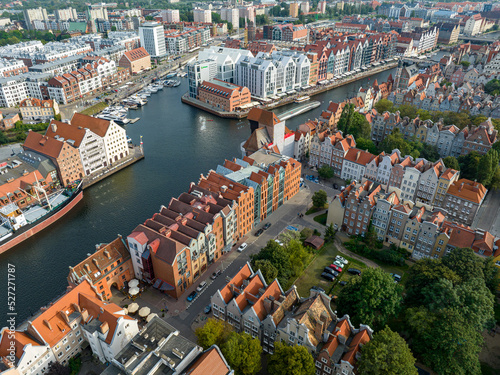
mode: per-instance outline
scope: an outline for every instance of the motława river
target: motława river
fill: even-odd
[[[201,173],[205,174],[227,158],[241,157],[240,144],[251,134],[246,120],[242,121],[221,119],[180,102],[180,96],[187,91],[187,80],[182,78],[182,84],[176,88],[166,88],[148,98],[148,104],[141,109],[129,112],[129,117],[141,117],[140,121],[126,126],[127,133],[137,144],[142,134],[146,158],[84,191],[84,199],[66,216],[42,232],[0,256],[0,293],[5,293],[0,298],[0,327],[7,326],[7,264],[15,264],[16,304],[17,319],[18,324],[66,290],[69,267],[77,264],[94,252],[96,244],[113,241],[119,233],[125,237],[138,225],[158,211],[161,205],[168,205],[170,199],[187,190],[190,182],[197,182]],[[323,102],[321,106],[309,112],[287,120],[287,126],[292,129],[309,119],[317,118],[328,105],[328,101],[341,101],[354,95],[360,87],[376,80],[384,82],[391,73],[396,73],[393,69],[362,80],[316,96],[313,99]],[[288,108],[284,107],[276,111],[281,112]]]

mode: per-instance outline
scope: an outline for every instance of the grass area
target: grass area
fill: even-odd
[[[326,206],[320,208],[313,206],[305,212],[306,215],[310,215],[317,212],[321,211],[325,209],[328,209],[328,205],[324,205]]]
[[[358,277],[347,272],[347,268],[354,268],[358,269],[362,271],[368,268],[366,264],[361,261],[345,255],[339,252],[339,254],[349,261],[349,262],[342,272],[333,284],[334,284],[329,293],[334,296],[337,295],[343,286],[340,285],[340,281],[348,281],[352,277]]]
[[[318,215],[313,218],[313,220],[323,225],[327,225],[326,224],[328,213],[325,213]]]
[[[337,280],[332,283],[322,279],[320,275],[325,267],[330,265],[334,260],[336,255],[341,254],[332,242],[324,246],[319,252],[295,283],[299,295],[305,297],[309,295],[309,291],[312,286],[317,286],[323,288],[328,293],[340,285],[336,285],[338,280],[346,280],[351,276],[346,270],[341,274]],[[352,267],[362,270],[368,267],[362,262],[343,255],[349,262],[347,268]]]
[[[82,114],[91,116],[96,114],[102,111],[103,110],[107,107],[108,107],[108,104],[104,102],[100,102],[80,112]]]

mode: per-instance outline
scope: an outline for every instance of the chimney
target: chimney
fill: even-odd
[[[83,322],[85,323],[87,320],[89,316],[88,312],[89,311],[85,309],[81,311],[82,321]]]
[[[80,312],[81,312],[80,306],[78,304],[72,303],[72,306],[75,311]]]
[[[56,133],[57,131],[57,123],[56,125],[53,121],[51,124],[51,128],[52,132]]]
[[[100,330],[102,334],[104,334],[108,332],[109,331],[109,327],[107,322],[105,322],[100,325]]]
[[[106,250],[102,253],[109,259],[111,259],[111,258],[110,254],[108,250]]]
[[[220,188],[221,192],[224,193],[226,192],[228,188],[227,187],[226,185],[222,185]]]
[[[65,312],[63,311],[59,311],[59,313],[63,320],[67,323],[69,323],[69,318]]]
[[[52,331],[52,329],[51,325],[48,320],[45,319],[44,321],[43,319],[43,323]]]
[[[86,265],[85,263],[84,268],[87,272],[88,272],[92,271],[90,269],[90,267],[87,263]]]

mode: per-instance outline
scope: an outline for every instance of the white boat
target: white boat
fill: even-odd
[[[305,96],[301,96],[295,99],[294,102],[296,103],[300,103],[310,100],[310,96],[306,95]]]

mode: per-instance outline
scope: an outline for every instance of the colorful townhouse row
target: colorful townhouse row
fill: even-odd
[[[299,192],[301,164],[295,160],[275,153],[262,150],[242,159],[227,160],[205,176],[201,176],[199,182],[191,184],[188,191],[171,200],[149,219],[135,228],[125,239],[118,239],[113,242],[126,247],[115,254],[92,255],[77,266],[72,268],[68,277],[70,284],[77,284],[85,278],[90,280],[104,298],[109,299],[112,294],[112,285],[120,291],[130,279],[135,278],[150,284],[155,288],[175,298],[179,298],[189,287],[195,283],[211,264],[217,261],[257,225]],[[94,264],[108,257],[114,266],[106,267],[105,271],[96,272]]]
[[[327,222],[351,235],[365,234],[371,222],[380,241],[387,245],[393,244],[408,250],[414,259],[429,258],[440,258],[456,248],[472,248],[476,254],[486,257],[500,257],[499,242],[489,232],[462,224],[464,218],[472,217],[486,194],[486,189],[479,183],[463,179],[457,179],[450,184],[441,207],[432,208],[426,205],[414,203],[401,197],[397,188],[384,190],[379,183],[367,180],[361,183],[353,181],[339,194],[331,200]],[[450,180],[458,178],[458,173],[447,168],[439,178],[438,186],[449,184]],[[437,170],[438,163],[423,174],[434,175],[433,169]],[[425,180],[420,182],[415,188],[426,193],[426,188],[421,186]],[[412,172],[414,166],[404,172],[408,177]],[[413,185],[410,178],[404,184]],[[437,189],[443,191],[442,187]]]
[[[313,355],[315,362],[315,373],[319,375],[354,375],[358,359],[362,352],[362,346],[371,340],[373,332],[371,328],[365,325],[355,328],[350,321],[349,316],[338,317],[330,308],[331,300],[325,293],[311,290],[309,297],[299,297],[295,285],[285,292],[277,279],[267,284],[259,269],[255,273],[248,262],[222,289],[217,290],[211,298],[211,303],[214,317],[229,323],[237,332],[244,332],[259,340],[265,353],[273,354],[276,342],[303,346]]]
[[[436,146],[441,157],[453,156],[458,157],[474,151],[482,155],[487,153],[498,139],[498,133],[489,119],[477,126],[473,125],[465,127],[461,129],[454,125],[445,125],[440,121],[434,123],[430,120],[421,121],[419,117],[412,120],[406,117],[401,119],[399,112],[393,113],[386,112],[381,115],[374,108],[366,117],[371,125],[371,138],[377,145],[381,142],[397,128],[404,138],[408,140],[415,140],[429,145]]]

